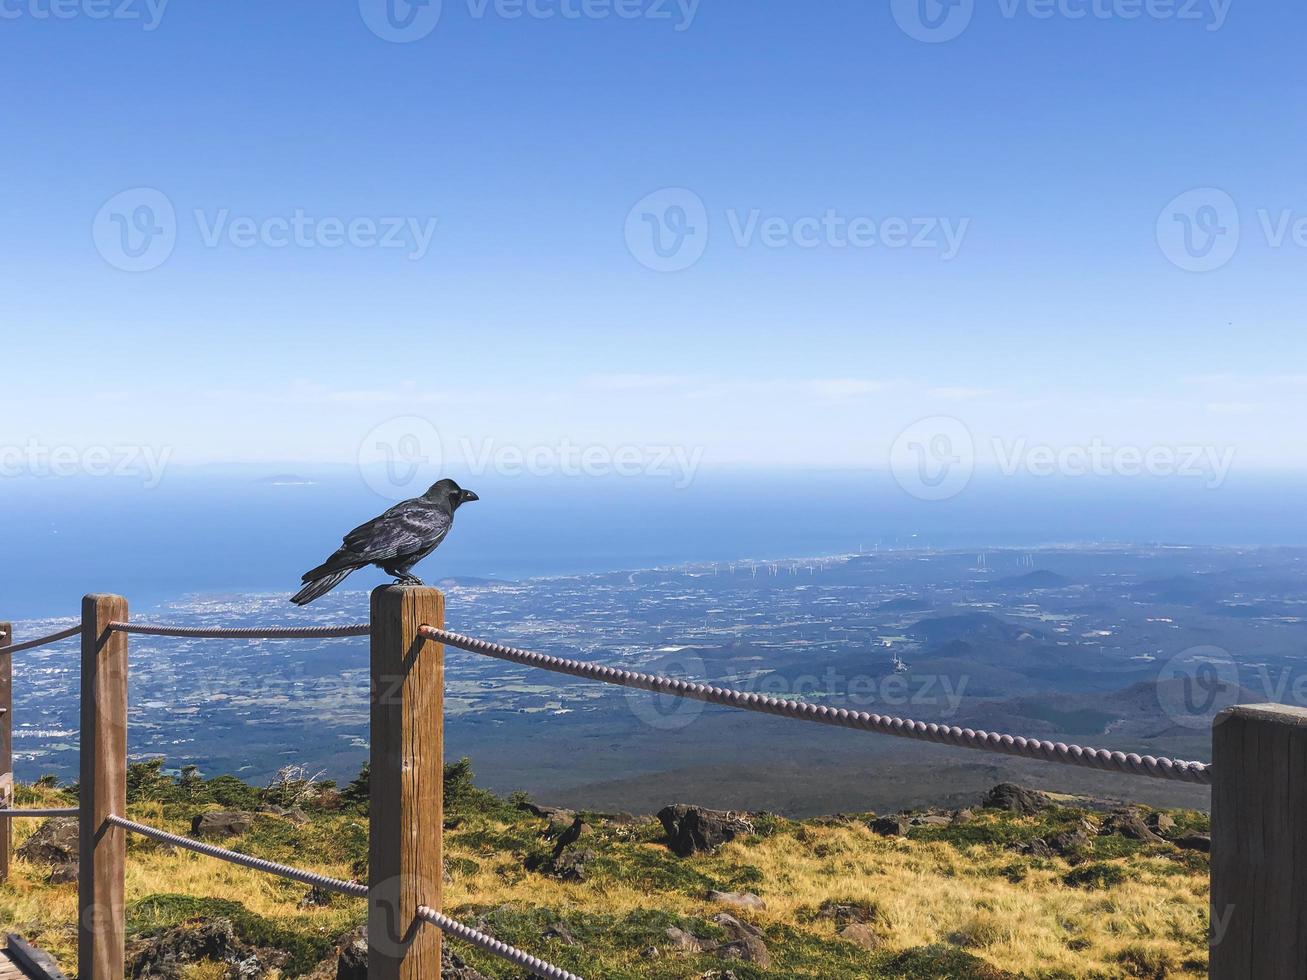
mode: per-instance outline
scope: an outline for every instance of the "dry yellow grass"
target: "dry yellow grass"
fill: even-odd
[[[1062,880],[1071,866],[1059,859],[1036,861],[1017,855],[1000,843],[963,844],[876,836],[862,821],[834,824],[787,824],[770,836],[729,844],[718,855],[678,859],[640,832],[602,844],[608,854],[643,857],[675,873],[697,872],[719,880],[747,870],[751,889],[765,898],[768,907],[746,914],[761,927],[796,928],[834,940],[836,925],[811,913],[827,902],[865,902],[881,912],[876,929],[888,951],[936,945],[959,947],[999,969],[1028,977],[1200,976],[1206,968],[1207,875],[1161,851],[1136,853],[1103,862],[1121,868],[1120,878],[1091,887],[1073,887]],[[706,919],[722,909],[693,887],[653,890],[638,875],[602,874],[576,884],[523,870],[522,854],[486,842],[497,834],[529,841],[543,824],[489,817],[447,834],[447,853],[455,874],[445,887],[445,908],[514,906],[620,919],[651,908],[688,918]],[[344,899],[325,908],[299,907],[306,888],[183,851],[167,852],[142,842],[132,842],[126,880],[129,901],[164,893],[237,900],[254,914],[295,930],[334,939],[362,919],[362,902]],[[46,870],[19,861],[10,883],[0,890],[0,919],[30,934],[67,966],[75,963],[76,886],[45,884]],[[182,833],[186,828],[177,820],[168,821],[160,805],[133,807],[132,817]],[[305,853],[297,862],[333,876],[350,878],[350,867],[322,862]],[[189,975],[198,980],[221,976],[210,967],[198,967]],[[35,827],[16,827],[18,841]],[[985,814],[977,820],[1019,820]]]

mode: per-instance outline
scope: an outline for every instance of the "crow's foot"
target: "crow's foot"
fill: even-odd
[[[424,582],[416,576],[410,575],[404,575],[396,578],[395,584],[399,585],[416,586],[424,586]]]

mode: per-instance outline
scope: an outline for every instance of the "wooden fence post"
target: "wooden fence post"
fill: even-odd
[[[434,588],[390,585],[374,590],[371,597],[370,873],[368,906],[369,980],[439,980],[441,969],[441,935],[438,929],[415,918],[418,905],[441,909],[443,864],[443,727],[444,645],[419,637],[419,626],[444,627],[444,596]]]
[[[12,623],[0,621],[0,808],[8,808],[13,806],[14,781],[12,751],[12,655],[5,649],[12,644]],[[12,819],[0,820],[0,885],[9,879],[12,839]]]
[[[106,822],[109,815],[125,815],[126,790],[128,635],[107,630],[109,622],[129,619],[126,599],[111,595],[87,595],[82,602],[82,630],[80,767],[78,975],[81,980],[120,980],[124,975],[125,909],[124,905],[125,831]]]
[[[1210,976],[1216,980],[1304,980],[1307,976],[1307,709],[1276,704],[1238,705],[1221,712],[1214,721],[1212,809]]]

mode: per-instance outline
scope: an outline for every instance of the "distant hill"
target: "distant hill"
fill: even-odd
[[[1191,604],[1216,597],[1217,590],[1213,583],[1206,582],[1196,576],[1178,575],[1169,578],[1143,581],[1128,587],[1127,592],[1131,598],[1138,600],[1184,604]]]
[[[923,619],[909,628],[908,634],[928,645],[943,644],[960,640],[973,645],[992,644],[1009,645],[1043,639],[1043,634],[1029,627],[1015,625],[989,613],[981,612],[967,612],[948,616]]]

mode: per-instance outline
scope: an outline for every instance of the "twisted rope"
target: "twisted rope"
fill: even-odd
[[[510,963],[530,971],[530,975],[552,980],[583,980],[578,976],[523,952],[509,945],[457,922],[426,906],[419,906],[416,913],[418,917],[431,924],[435,925],[448,935],[460,939]]]
[[[369,624],[358,624],[342,626],[266,627],[214,627],[180,627],[120,622],[112,622],[107,625],[110,631],[132,634],[165,637],[256,639],[343,638],[369,635],[371,630]]]
[[[469,637],[425,625],[418,630],[424,637],[471,652],[526,666],[586,679],[815,723],[1100,770],[1208,785],[1212,782],[1212,766],[1203,763],[1108,750],[945,725],[776,698],[540,654]]]
[[[78,808],[0,808],[0,819],[11,818],[45,818],[77,816],[80,812]]]
[[[358,883],[345,881],[284,865],[201,842],[128,820],[115,814],[106,818],[107,822],[154,840],[193,851],[211,857],[258,871],[297,881],[312,886],[356,897],[367,897],[368,886]]]
[[[229,850],[174,834],[115,815],[106,817],[107,822],[149,838],[244,867],[353,897],[368,898],[368,885],[338,879]],[[582,980],[577,977],[498,940],[447,917],[425,906],[420,906],[417,913],[420,918],[435,925],[443,931],[516,965],[526,967],[548,980]]]
[[[7,653],[12,654],[44,646],[59,641],[77,636],[82,632],[82,627],[78,625],[47,636],[8,646],[0,646],[0,653]]]

